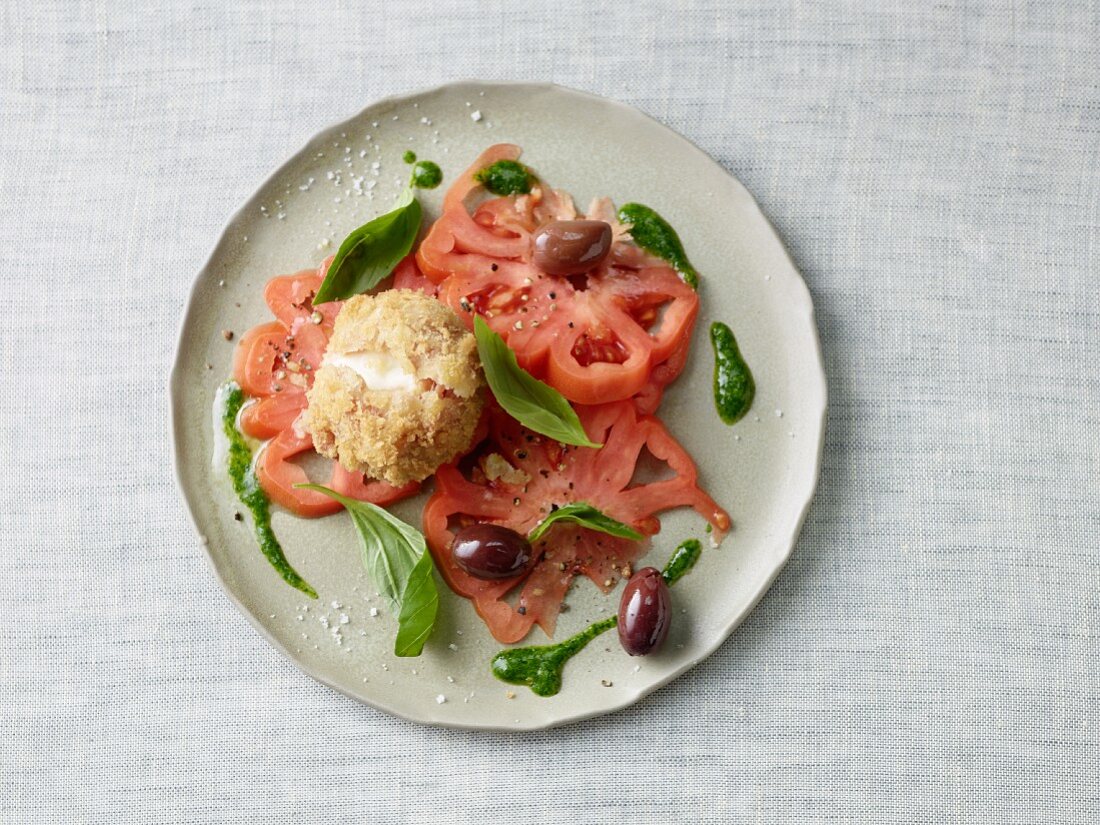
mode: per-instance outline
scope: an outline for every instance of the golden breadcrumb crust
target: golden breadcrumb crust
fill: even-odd
[[[439,301],[415,290],[389,290],[373,296],[361,295],[347,300],[338,315],[326,354],[389,353],[420,380],[414,390],[370,390],[357,371],[323,362],[309,391],[305,422],[318,452],[339,461],[345,468],[396,485],[424,479],[469,446],[483,407],[484,383],[474,337],[454,312]]]

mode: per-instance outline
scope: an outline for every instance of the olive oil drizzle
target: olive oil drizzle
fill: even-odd
[[[528,646],[504,650],[495,655],[491,663],[492,672],[497,678],[509,683],[528,686],[536,695],[547,697],[557,694],[561,688],[563,671],[566,663],[593,639],[617,625],[617,616],[613,615],[593,623],[575,635],[553,645]],[[687,539],[676,548],[662,572],[662,576],[668,585],[673,585],[693,567],[701,554],[701,543],[695,539]]]

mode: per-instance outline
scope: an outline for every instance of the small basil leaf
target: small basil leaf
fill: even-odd
[[[426,550],[411,572],[402,599],[398,622],[399,628],[395,643],[394,653],[400,657],[419,656],[427,639],[434,627],[439,601],[438,591],[433,576],[434,566],[430,552]]]
[[[433,628],[438,604],[438,594],[432,574],[434,567],[423,535],[417,530],[376,505],[343,496],[324,486],[313,484],[300,484],[294,486],[320,492],[340,502],[347,510],[361,538],[361,556],[364,567],[379,593],[389,601],[391,611],[398,619],[399,627],[394,652],[400,656],[417,656]]]
[[[479,354],[487,382],[494,396],[506,412],[526,428],[566,444],[597,448],[603,445],[589,440],[575,412],[567,400],[556,390],[533,377],[519,366],[515,355],[500,336],[492,330],[480,316],[474,316],[474,330]]]
[[[585,528],[622,538],[638,540],[645,538],[642,534],[625,524],[611,518],[595,507],[585,502],[577,502],[563,506],[552,512],[530,532],[528,538],[533,543],[539,540],[555,523],[566,521],[575,523]]]
[[[340,246],[321,286],[313,299],[314,304],[346,299],[370,290],[391,273],[396,266],[410,251],[419,231],[422,215],[421,206],[407,187],[392,211],[374,219],[350,233]]]

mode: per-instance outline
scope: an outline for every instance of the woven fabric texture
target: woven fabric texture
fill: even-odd
[[[538,3],[134,2],[14,0],[0,4],[0,267],[5,302],[0,369],[0,822],[370,822],[374,823],[741,822],[1097,823],[1100,815],[1100,10],[1096,2],[812,2]],[[387,717],[312,682],[265,644],[219,590],[185,514],[169,464],[166,381],[186,293],[226,219],[274,167],[321,128],[383,96],[461,78],[552,80],[630,102],[690,137],[747,185],[786,241],[815,298],[830,384],[830,413],[820,490],[792,561],[748,620],[713,657],[632,709],[539,735],[438,731]]]

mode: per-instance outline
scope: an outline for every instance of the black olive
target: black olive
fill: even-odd
[[[661,645],[667,636],[671,618],[671,599],[668,587],[659,571],[651,566],[636,572],[628,581],[623,592],[618,615],[618,634],[623,648],[632,656],[650,654]]]
[[[472,576],[484,579],[499,579],[512,577],[524,571],[532,561],[533,556],[531,546],[526,537],[509,528],[494,524],[478,523],[460,529],[455,535],[452,545],[452,553],[455,563]]]
[[[587,220],[571,220],[567,221],[552,221],[544,225],[535,233],[532,263],[549,274],[562,276],[578,274],[590,271],[604,261],[611,249],[612,233],[610,225],[603,221]]]

